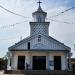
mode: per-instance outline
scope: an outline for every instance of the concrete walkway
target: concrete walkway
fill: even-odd
[[[23,74],[4,74],[4,71],[0,71],[0,75],[25,75]]]

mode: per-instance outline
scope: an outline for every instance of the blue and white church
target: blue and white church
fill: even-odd
[[[47,12],[43,11],[40,4],[41,3],[39,0],[39,5],[38,9],[34,12],[33,11],[32,16],[34,20],[33,22],[29,22],[30,26],[30,36],[20,41],[12,46],[8,48],[8,63],[7,67],[8,71],[10,67],[11,70],[23,70],[27,69],[32,70],[71,70],[71,48],[58,41],[50,36],[49,35],[49,26],[50,22],[46,22]]]

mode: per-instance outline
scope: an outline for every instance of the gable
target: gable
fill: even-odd
[[[34,49],[46,49],[46,46],[45,45],[41,43],[38,43],[34,45],[33,48]]]
[[[70,48],[66,46],[62,43],[49,36],[47,36],[41,35],[41,41],[38,41],[38,35],[34,36],[32,36],[25,39],[19,42],[13,46],[8,49],[11,50],[13,49],[18,50],[29,50],[27,49],[28,47],[28,42],[30,42],[30,49],[33,50],[34,49],[39,50],[43,49],[48,50],[70,50]]]

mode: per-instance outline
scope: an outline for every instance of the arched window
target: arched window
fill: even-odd
[[[41,22],[41,17],[39,15],[38,20],[38,22]]]
[[[41,42],[41,35],[38,35],[38,42]]]

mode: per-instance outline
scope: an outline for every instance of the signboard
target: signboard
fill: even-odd
[[[49,66],[54,66],[54,63],[51,59],[49,62]]]

